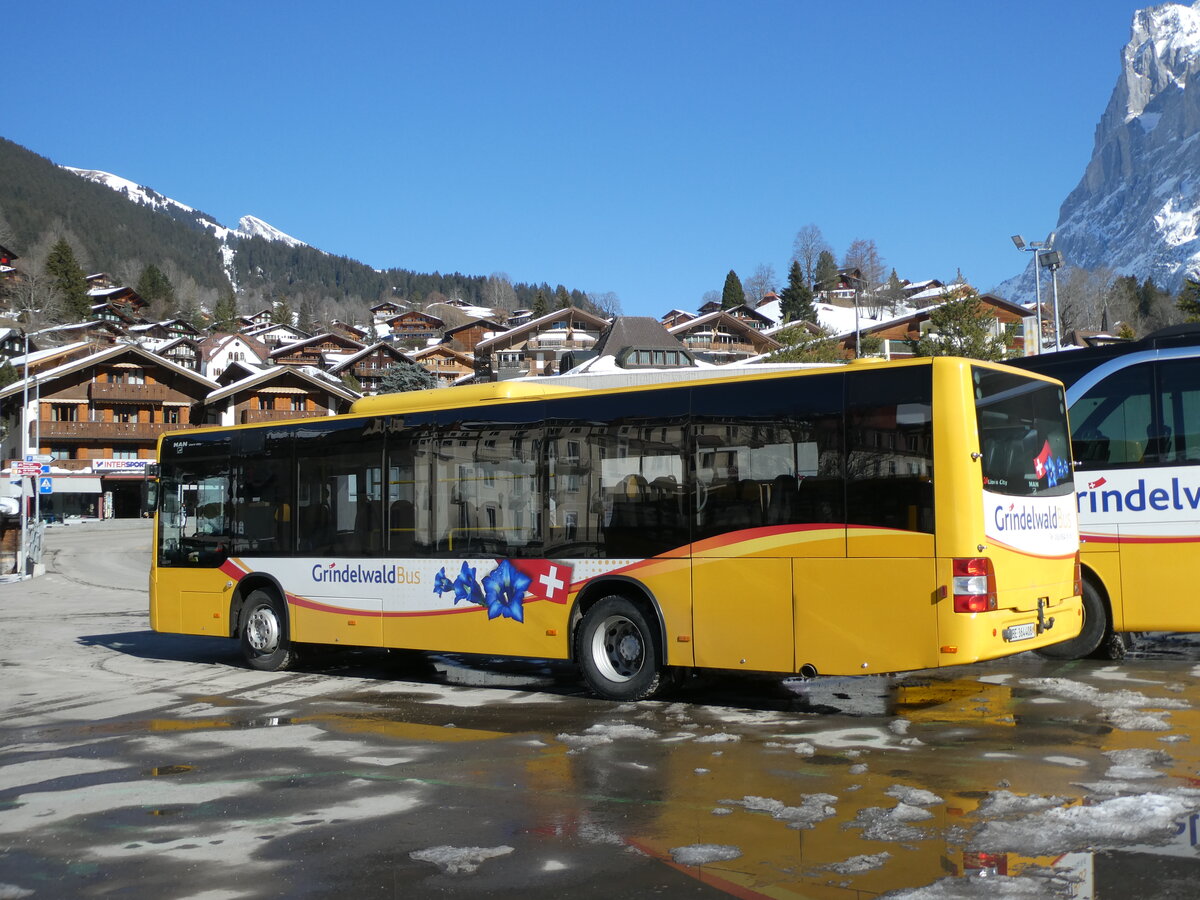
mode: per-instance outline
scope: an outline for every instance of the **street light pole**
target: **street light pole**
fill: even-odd
[[[1041,266],[1051,269],[1053,286],[1053,296],[1054,334],[1056,351],[1061,349],[1060,320],[1057,284],[1057,270],[1062,266],[1062,256],[1057,250],[1044,251],[1041,261]]]
[[[1021,235],[1014,235],[1011,239],[1018,250],[1034,252],[1035,256],[1034,272],[1035,276],[1036,318],[1036,342],[1037,354],[1041,354],[1043,349],[1042,332],[1043,328],[1040,292],[1040,278],[1039,255],[1045,248],[1046,242],[1038,241],[1030,242],[1028,246]]]
[[[24,350],[21,423],[20,457],[23,461],[28,454],[29,437],[28,424],[29,366],[28,362],[29,350],[28,332],[24,336]],[[16,569],[20,577],[24,578],[26,574],[28,512],[25,486],[27,477],[23,474],[18,477],[21,485],[20,510],[20,529],[19,552]]]

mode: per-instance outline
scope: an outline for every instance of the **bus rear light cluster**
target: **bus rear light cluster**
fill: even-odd
[[[1080,554],[1078,550],[1075,555],[1073,590],[1074,596],[1082,596],[1082,580]]]
[[[974,558],[954,558],[952,562],[953,584],[953,603],[955,612],[972,613],[989,611],[997,609],[995,574],[990,558],[984,557]]]

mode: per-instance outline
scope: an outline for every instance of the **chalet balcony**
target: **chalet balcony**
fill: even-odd
[[[51,440],[153,441],[165,432],[187,429],[188,425],[177,423],[105,422],[75,421],[41,421],[40,426],[40,439],[43,444]],[[31,426],[31,436],[35,434],[35,428]]]
[[[160,402],[168,399],[183,399],[178,397],[172,398],[172,391],[164,384],[141,384],[98,382],[90,382],[89,387],[89,397],[90,401],[127,402]]]
[[[293,419],[300,419],[328,415],[327,410],[268,410],[247,409],[240,411],[237,424],[251,424]]]

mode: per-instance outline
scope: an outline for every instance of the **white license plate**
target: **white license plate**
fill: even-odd
[[[1030,639],[1035,637],[1037,632],[1035,623],[1027,623],[1006,628],[1003,633],[1004,640],[1010,642],[1025,640]]]

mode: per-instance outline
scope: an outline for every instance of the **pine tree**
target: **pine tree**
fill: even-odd
[[[430,389],[437,386],[437,377],[418,364],[401,362],[397,362],[384,371],[380,382],[379,393],[382,394]]]
[[[286,297],[280,297],[273,306],[271,320],[272,324],[283,324],[291,326],[294,325],[294,313]]]
[[[556,303],[556,308],[563,309],[573,306],[570,295],[565,286],[559,284],[555,291]]]
[[[90,318],[91,308],[91,300],[88,294],[86,275],[78,263],[71,245],[64,239],[60,239],[51,250],[46,260],[44,270],[62,299],[65,316],[71,321],[82,321]]]
[[[784,346],[770,356],[770,362],[814,363],[847,362],[838,344],[832,337],[824,334],[814,334],[801,324],[781,330],[776,336]]]
[[[1196,278],[1187,277],[1178,296],[1176,303],[1176,308],[1184,314],[1187,322],[1200,322],[1200,276]]]
[[[812,293],[805,281],[802,266],[798,260],[792,263],[788,276],[788,284],[779,297],[784,322],[793,322],[803,320],[816,323],[817,319]]]
[[[813,291],[817,292],[830,290],[834,288],[838,273],[836,261],[831,251],[825,249],[819,254],[814,275]]]
[[[172,309],[175,304],[175,289],[171,282],[163,272],[155,265],[149,264],[141,271],[135,290],[143,299],[152,304],[159,304],[162,309]]]
[[[6,387],[20,379],[15,368],[6,356],[0,363],[0,388]]]
[[[745,304],[745,293],[741,282],[735,271],[731,269],[726,277],[721,298],[721,308],[727,310]]]
[[[883,290],[883,298],[890,311],[894,313],[904,298],[904,290],[903,285],[898,276],[894,267]]]
[[[213,316],[213,331],[232,331],[236,330],[235,324],[238,314],[236,297],[232,291],[227,291],[220,296],[214,307]]]
[[[962,298],[944,303],[931,311],[928,332],[917,340],[907,341],[914,355],[923,357],[952,355],[985,360],[1001,360],[1005,358],[1006,350],[1003,337],[995,333],[996,316],[981,302],[976,292],[968,291]]]
[[[546,296],[540,288],[536,294],[531,308],[535,319],[548,313],[548,301]]]

